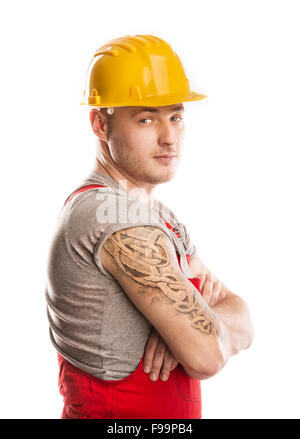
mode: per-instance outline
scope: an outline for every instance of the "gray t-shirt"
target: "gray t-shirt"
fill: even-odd
[[[138,366],[153,326],[130,300],[118,282],[103,267],[99,257],[100,249],[109,236],[117,230],[140,225],[152,225],[164,231],[174,245],[176,252],[182,256],[195,253],[195,246],[190,239],[185,227],[169,208],[156,199],[152,209],[129,194],[112,178],[94,169],[72,193],[87,185],[98,184],[108,187],[89,189],[74,196],[61,210],[50,246],[47,269],[46,290],[47,312],[51,342],[59,353],[75,366],[88,373],[104,380],[119,380],[131,374]],[[181,268],[187,277],[192,277],[185,257]],[[166,226],[165,221],[174,227],[176,231]]]

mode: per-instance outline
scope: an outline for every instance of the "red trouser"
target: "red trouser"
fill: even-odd
[[[128,376],[120,380],[103,380],[95,377],[75,367],[58,353],[59,369],[59,390],[64,399],[64,406],[61,418],[66,419],[90,418],[95,419],[201,419],[201,389],[200,380],[189,377],[180,364],[171,372],[167,381],[163,382],[159,379],[153,383],[143,369],[144,354],[137,368]],[[189,279],[200,292],[200,280],[196,278]],[[181,269],[180,257],[177,253],[179,265]],[[83,188],[98,187],[94,185]]]

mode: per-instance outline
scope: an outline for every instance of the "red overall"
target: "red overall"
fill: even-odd
[[[93,376],[77,368],[57,353],[59,365],[59,376],[58,380],[59,390],[64,399],[64,406],[61,419],[70,419],[88,418],[97,419],[201,419],[201,389],[200,380],[189,377],[180,364],[170,373],[169,378],[165,383],[159,379],[155,382],[151,381],[148,374],[143,371],[143,355],[137,368],[128,376],[119,380],[103,380]],[[91,188],[105,186],[97,185],[91,185],[80,189],[70,196],[66,203],[78,193]],[[200,292],[200,280],[196,278],[188,278]],[[178,263],[181,269],[180,256],[177,252]],[[174,228],[166,222],[167,228]],[[187,254],[187,261],[190,262],[190,258]]]

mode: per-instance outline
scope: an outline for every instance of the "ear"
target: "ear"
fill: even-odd
[[[106,141],[108,140],[107,135],[107,125],[105,117],[102,113],[101,110],[96,109],[92,109],[90,112],[90,120],[93,131],[96,136],[102,140]]]

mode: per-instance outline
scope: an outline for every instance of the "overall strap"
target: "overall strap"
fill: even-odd
[[[99,185],[93,184],[95,185],[91,185],[85,186],[81,188],[76,191],[71,195],[68,197],[64,204],[64,207],[68,201],[69,201],[75,196],[79,193],[86,191],[86,190],[98,187],[107,187],[103,185]]]

